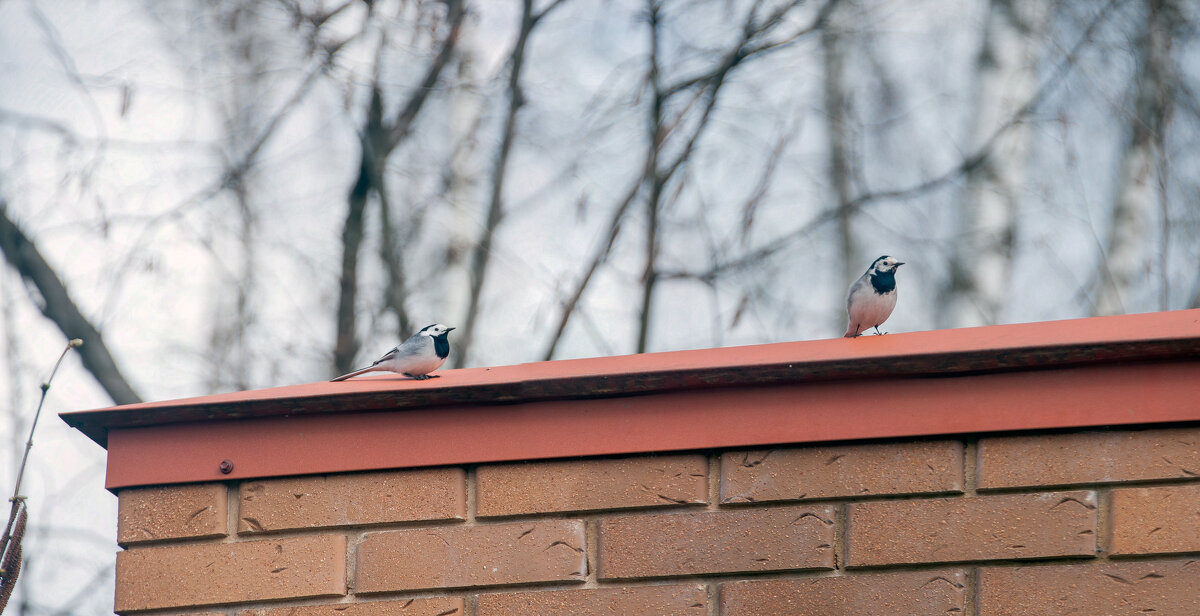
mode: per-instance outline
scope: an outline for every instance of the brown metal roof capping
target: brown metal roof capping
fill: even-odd
[[[108,488],[129,486],[393,468],[826,441],[1193,421],[1200,420],[1200,309],[1157,313],[960,329],[536,363],[439,372],[441,378],[419,381],[399,376],[377,376],[342,382],[323,382],[61,414],[64,420],[109,450]]]

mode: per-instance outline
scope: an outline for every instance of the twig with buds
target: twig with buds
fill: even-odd
[[[0,613],[4,609],[13,590],[21,565],[22,550],[21,543],[25,530],[27,518],[27,510],[25,504],[25,497],[20,495],[21,484],[33,442],[33,435],[52,381],[67,353],[72,349],[82,345],[83,341],[79,339],[71,339],[59,357],[48,379],[41,386],[41,396],[33,419],[21,462],[18,469],[13,495],[10,499],[11,504],[10,515],[0,542]]]

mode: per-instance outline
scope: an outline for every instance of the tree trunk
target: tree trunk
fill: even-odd
[[[373,175],[371,169],[373,153],[364,136],[358,175],[348,197],[348,206],[342,234],[343,254],[339,284],[339,299],[336,316],[336,335],[333,360],[335,371],[340,374],[355,370],[354,361],[358,351],[356,310],[359,249],[362,241],[365,208],[372,185],[371,179]]]
[[[470,359],[482,293],[491,256],[493,241],[504,211],[504,187],[508,169],[508,163],[515,138],[517,119],[521,108],[525,103],[520,81],[530,35],[537,23],[532,0],[524,0],[518,37],[509,59],[509,77],[507,86],[508,102],[501,138],[494,161],[488,209],[482,232],[471,254],[468,303],[464,325],[458,337],[457,351],[453,364],[456,368],[468,365]]]
[[[647,214],[645,242],[645,262],[642,277],[642,296],[640,305],[638,335],[635,349],[635,353],[644,353],[647,349],[649,332],[652,321],[653,297],[657,282],[656,264],[659,244],[659,218],[663,189],[667,176],[659,170],[659,153],[666,135],[663,123],[663,112],[664,96],[662,87],[659,60],[659,16],[660,6],[658,0],[648,0],[648,13],[650,43],[648,76],[652,99],[647,124],[649,153],[647,180],[650,184],[646,207]]]
[[[447,33],[419,83],[389,123],[384,123],[379,75],[375,75],[368,112],[360,137],[360,163],[357,177],[348,195],[348,205],[342,236],[343,255],[339,285],[339,297],[335,323],[334,370],[339,374],[353,370],[355,357],[358,351],[356,310],[357,302],[358,253],[363,237],[364,216],[370,193],[382,191],[381,178],[388,156],[410,135],[413,125],[454,53],[465,14],[463,0],[447,0]]]
[[[1011,275],[1018,209],[1030,151],[1030,131],[1026,126],[1016,123],[999,136],[981,162],[967,170],[965,193],[956,221],[956,241],[950,262],[948,279],[942,289],[938,320],[939,327],[959,327],[992,324],[1002,321]],[[1037,56],[1049,15],[1048,4],[1042,0],[990,0],[983,43],[977,62],[977,84],[968,152],[979,151],[998,129],[1018,114],[1038,90]]]
[[[841,279],[847,283],[857,278],[865,264],[860,263],[860,258],[853,236],[851,202],[850,156],[847,141],[847,110],[849,103],[844,86],[846,47],[843,33],[839,31],[835,9],[821,33],[821,40],[824,57],[824,104],[827,123],[829,178],[837,203],[837,230],[838,252],[842,268]]]
[[[1108,236],[1098,274],[1099,288],[1095,304],[1095,314],[1123,314],[1148,287],[1147,283],[1152,265],[1151,232],[1159,195],[1158,172],[1162,163],[1161,139],[1169,119],[1174,92],[1171,57],[1171,31],[1175,26],[1179,11],[1173,0],[1148,0],[1146,27],[1138,43],[1138,71],[1133,114],[1129,117],[1128,140],[1122,159]]]
[[[379,255],[386,273],[386,280],[382,298],[382,304],[385,310],[392,312],[396,318],[400,339],[413,333],[413,325],[407,311],[408,284],[405,270],[403,246],[392,220],[392,206],[387,195],[387,188],[381,175],[377,176],[375,181],[378,187],[380,222],[380,242]]]

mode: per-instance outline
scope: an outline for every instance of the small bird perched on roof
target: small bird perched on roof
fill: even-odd
[[[331,381],[342,381],[368,372],[385,371],[397,372],[418,380],[433,378],[430,373],[442,366],[449,353],[448,333],[456,328],[434,323],[422,329],[398,346],[389,351],[369,366],[335,378]]]
[[[850,287],[847,299],[849,322],[845,337],[858,337],[867,329],[874,327],[877,335],[881,333],[878,328],[890,315],[895,307],[897,299],[895,272],[904,263],[885,255],[875,260],[863,275],[854,282]]]

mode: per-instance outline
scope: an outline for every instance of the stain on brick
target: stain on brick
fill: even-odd
[[[354,603],[335,603],[331,604],[276,608],[242,610],[238,612],[238,616],[388,616],[392,615],[405,616],[462,616],[465,612],[464,600],[460,597],[437,597],[398,600],[392,601],[362,601]]]
[[[848,519],[848,567],[894,564],[950,562],[1002,559],[1023,559],[1096,555],[1097,500],[1093,491],[1011,494],[974,497],[885,501],[850,504]]]
[[[1143,480],[1189,479],[1200,476],[1200,427],[1147,430],[1130,430],[988,438],[981,439],[979,447],[979,489],[1117,482]]]
[[[698,512],[633,515],[600,520],[599,525],[599,557],[598,574],[601,579],[653,577],[709,573],[820,569],[828,569],[834,567],[833,552],[834,507],[813,505]]]
[[[132,548],[117,554],[115,611],[121,613],[154,609],[206,606],[275,599],[340,596],[346,593],[346,540],[344,536],[319,535],[304,537],[231,543],[210,543]]]
[[[1200,552],[1200,483],[1174,486],[1117,489],[1112,492],[1112,543],[1111,550],[1114,555],[1157,554],[1188,552]]]
[[[721,457],[721,503],[733,503],[822,499],[882,494],[906,494],[962,492],[963,448],[959,441],[920,441],[903,443],[789,448],[767,450],[726,452]]]
[[[355,591],[362,593],[478,586],[492,586],[540,582],[582,582],[587,574],[583,522],[567,520],[539,520],[534,522],[463,527],[433,527],[374,532],[365,535],[358,546]]]
[[[852,614],[856,616],[893,616],[927,614],[950,615],[963,614],[966,600],[966,577],[963,570],[951,570],[847,575],[831,577],[738,581],[722,584],[720,594],[721,615],[726,616],[804,616]]]
[[[208,483],[188,485],[127,489],[119,491],[118,520],[118,543],[123,546],[162,541],[190,538],[220,537],[226,535],[227,490],[223,484]]]
[[[980,570],[978,603],[980,608],[979,613],[985,616],[1027,616],[1033,614],[1126,614],[1142,616],[1167,616],[1200,614],[1200,561],[1175,559],[1160,561],[1118,562],[995,568],[986,566]]]
[[[478,598],[476,616],[524,616],[532,614],[563,616],[619,616],[632,615],[679,616],[706,616],[708,612],[708,600],[705,586],[692,584],[588,589],[481,594]]]
[[[480,466],[477,470],[478,500],[478,516],[498,516],[550,512],[564,512],[683,505],[707,502],[707,459],[699,455],[682,455],[542,462]]]
[[[261,480],[243,483],[240,488],[239,534],[296,529],[378,524],[422,520],[461,519],[465,517],[465,472],[458,467],[414,470],[374,472]]]

